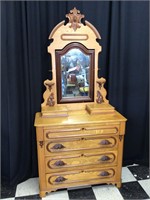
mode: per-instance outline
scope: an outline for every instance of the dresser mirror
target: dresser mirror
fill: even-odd
[[[93,83],[94,77],[94,68],[93,70],[94,62],[94,50],[90,50],[83,46],[82,44],[73,42],[65,47],[63,50],[56,50],[56,68],[57,90],[58,103],[63,103],[84,102],[92,102],[94,99],[94,81]]]
[[[91,23],[85,20],[84,25],[80,20],[85,17],[75,7],[65,16],[69,19],[68,23],[65,23],[65,20],[56,25],[50,34],[48,38],[52,41],[48,48],[48,52],[51,56],[52,60],[51,66],[52,70],[52,79],[44,81],[44,83],[46,90],[43,95],[44,101],[41,105],[42,115],[45,116],[66,116],[68,110],[87,110],[91,113],[93,109],[99,110],[101,108],[108,106],[108,101],[106,98],[106,91],[104,87],[105,79],[98,77],[98,56],[102,49],[100,45],[97,41],[101,39],[99,32],[96,29]]]

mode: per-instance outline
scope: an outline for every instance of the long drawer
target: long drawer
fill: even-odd
[[[94,165],[98,167],[103,166],[116,165],[117,161],[117,151],[110,151],[112,152],[99,153],[91,152],[93,153],[88,153],[71,155],[63,156],[62,154],[61,156],[52,158],[53,157],[46,157],[45,159],[46,173],[50,172],[54,172],[55,170],[59,171],[61,170],[65,171],[68,168],[73,170],[76,166],[76,168],[87,166],[89,167]]]
[[[118,144],[118,138],[116,137],[101,137],[91,138],[83,137],[81,138],[77,138],[69,139],[69,138],[65,140],[62,139],[58,140],[46,141],[44,147],[45,145],[45,155],[49,155],[51,153],[56,152],[60,153],[61,152],[67,152],[79,150],[94,149],[100,149],[113,148],[117,148]]]
[[[44,139],[46,140],[58,138],[73,137],[89,136],[92,137],[99,135],[109,135],[111,134],[115,135],[119,133],[119,124],[110,124],[108,125],[97,125],[86,127],[80,127],[66,128],[52,128],[44,129]]]
[[[58,188],[68,187],[70,184],[71,186],[78,185],[84,185],[83,183],[87,184],[85,185],[92,183],[94,180],[94,183],[104,183],[112,181],[112,182],[115,180],[116,176],[116,168],[114,167],[109,167],[107,168],[98,168],[92,169],[80,170],[65,172],[57,173],[53,174],[46,174],[46,181],[47,187],[55,188],[60,187]]]

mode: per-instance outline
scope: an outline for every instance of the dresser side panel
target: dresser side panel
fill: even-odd
[[[44,166],[45,160],[44,145],[45,145],[44,143],[43,128],[41,127],[36,127],[36,134],[37,142],[38,158],[38,167],[39,177],[40,191],[45,190],[46,190],[46,186],[45,171],[45,164]]]

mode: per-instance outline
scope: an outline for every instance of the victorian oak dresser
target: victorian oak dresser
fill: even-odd
[[[52,31],[49,37],[53,41],[48,47],[48,51],[51,55],[52,63],[52,79],[43,81],[46,89],[43,95],[44,102],[41,105],[41,112],[36,113],[35,121],[37,144],[39,177],[40,197],[44,197],[47,192],[51,192],[63,188],[100,184],[113,184],[121,188],[121,177],[123,153],[123,148],[126,120],[109,102],[106,98],[107,93],[104,87],[106,79],[98,77],[98,55],[102,49],[97,40],[102,38],[94,26],[88,21],[80,22],[85,17],[75,7],[66,16],[69,20],[67,24],[65,21],[60,22]]]

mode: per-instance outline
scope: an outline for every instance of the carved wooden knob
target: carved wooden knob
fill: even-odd
[[[61,144],[56,144],[51,148],[54,149],[61,149],[66,148]]]
[[[102,145],[108,145],[112,143],[108,140],[103,140],[99,143]]]
[[[105,156],[105,155],[101,157],[100,160],[102,161],[106,161],[110,160],[110,157],[109,156]]]
[[[108,176],[110,174],[106,171],[102,171],[100,174],[100,176]]]
[[[57,161],[53,164],[56,166],[64,166],[66,164],[62,161],[60,160],[58,161]]]
[[[67,179],[61,176],[59,176],[59,177],[55,179],[55,182],[59,183],[64,181],[67,180]]]

